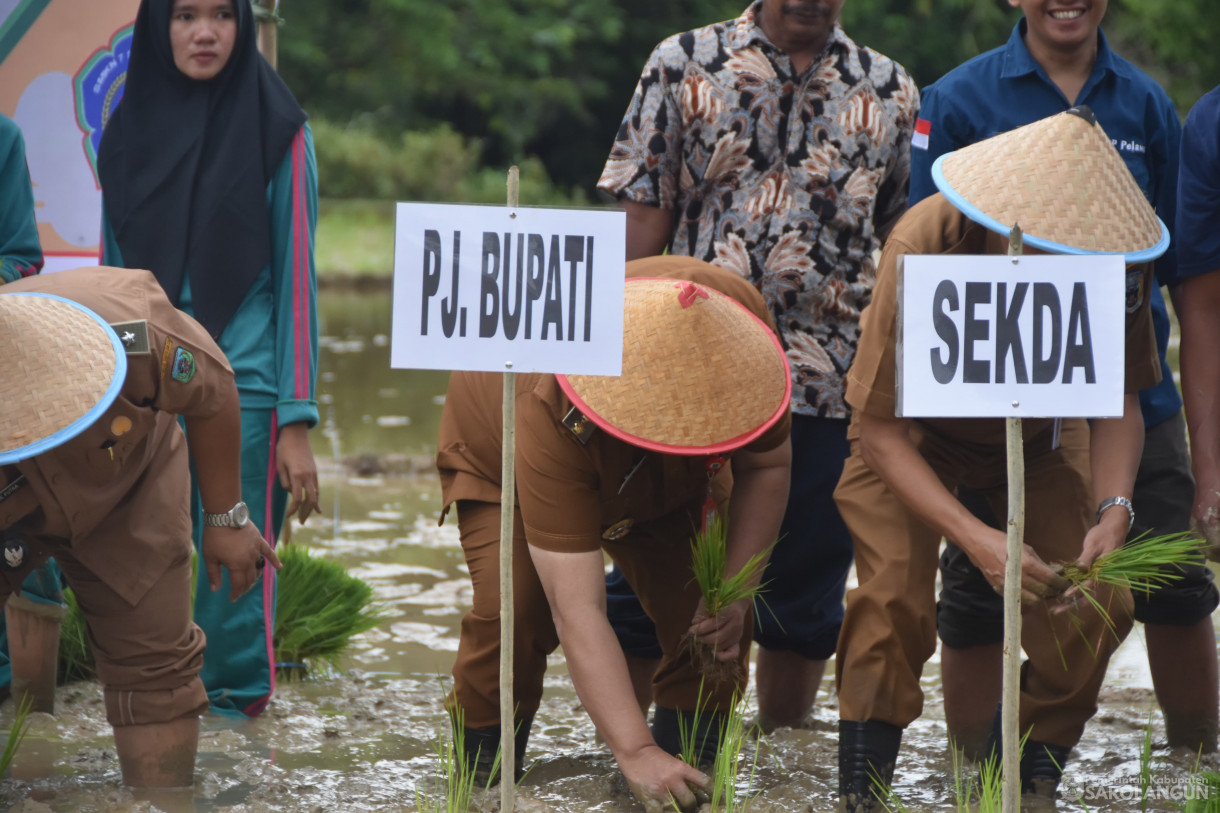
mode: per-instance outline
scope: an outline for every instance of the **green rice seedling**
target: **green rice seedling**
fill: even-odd
[[[61,624],[59,642],[57,676],[60,685],[75,681],[95,679],[96,670],[89,638],[88,628],[82,612],[72,590],[68,588],[63,591],[66,611]]]
[[[980,761],[977,777],[966,765],[961,750],[950,742],[955,806],[958,813],[1002,813],[1002,771],[997,752]],[[875,773],[872,777],[874,796],[889,813],[905,813],[909,810],[896,794],[891,785]]]
[[[691,546],[693,576],[701,592],[708,617],[717,615],[733,604],[744,599],[749,599],[757,605],[766,586],[760,580],[773,543],[765,550],[750,558],[736,574],[727,575],[728,554],[727,545],[727,525],[722,515],[717,513],[705,529],[697,532]],[[717,661],[713,653],[692,638],[691,645],[701,671],[719,682],[736,681],[740,676],[737,663]]]
[[[4,749],[0,754],[0,774],[4,773],[11,764],[29,728],[29,717],[33,704],[33,699],[32,695],[26,695],[22,699],[15,712],[13,724],[7,735]]]
[[[278,672],[285,677],[301,676],[312,669],[337,668],[341,657],[355,635],[373,628],[381,621],[381,609],[373,603],[373,589],[369,584],[347,573],[343,565],[333,560],[311,554],[302,546],[281,546],[279,556],[283,566],[278,575],[278,594],[274,641]]]
[[[1151,787],[1152,747],[1152,734],[1153,714],[1150,710],[1144,733],[1139,756],[1139,785],[1141,794],[1140,803],[1140,813],[1146,813],[1148,802],[1147,798]]]
[[[679,713],[677,720],[678,726],[679,750],[678,757],[684,762],[694,767],[698,767],[699,751],[698,732],[705,727],[701,725],[707,706],[703,699],[704,678],[701,677],[696,699],[695,710],[689,718]]]
[[[443,728],[438,732],[433,745],[436,762],[436,777],[443,786],[443,796],[429,797],[420,791],[420,782],[416,783],[414,791],[418,813],[466,813],[471,807],[476,787],[475,777],[477,758],[468,761],[465,757],[465,741],[464,711],[456,706],[449,714],[449,736],[445,735]],[[495,777],[500,765],[500,750],[497,748],[490,775]],[[490,790],[491,782],[490,777],[482,791]]]
[[[739,766],[744,749],[751,738],[751,731],[745,724],[744,707],[747,699],[735,692],[730,708],[722,715],[718,725],[718,747],[710,769],[712,781],[708,802],[712,811],[722,810],[726,813],[735,813],[747,805],[757,768],[759,749],[755,748],[744,788],[739,781]],[[701,681],[696,702],[696,709],[689,719],[683,716],[678,717],[679,758],[693,766],[698,766],[699,748],[698,734],[704,727],[705,715],[712,713],[703,699],[703,682]]]
[[[1073,584],[1113,630],[1114,626],[1108,610],[1095,595],[1093,585],[1104,584],[1147,593],[1181,578],[1181,566],[1199,560],[1205,545],[1204,541],[1190,531],[1153,537],[1143,536],[1096,559],[1090,567],[1081,569],[1074,562],[1062,565],[1062,575]]]
[[[1213,771],[1199,771],[1195,770],[1190,777],[1191,781],[1186,798],[1178,807],[1184,813],[1220,813],[1220,773]]]
[[[998,753],[995,752],[983,759],[979,767],[979,773],[976,790],[977,798],[977,807],[973,808],[966,806],[965,810],[973,809],[980,813],[1000,813],[1002,809],[1003,789],[1003,774],[1002,767]],[[1022,738],[1019,748],[1019,753],[1024,751],[1025,742],[1028,737],[1028,733]]]
[[[871,778],[873,795],[877,802],[889,813],[908,813],[909,809],[897,795],[891,784],[878,774],[872,773]],[[960,801],[959,802],[959,810],[961,810]]]
[[[746,699],[737,694],[722,722],[720,744],[713,766],[713,782],[710,802],[712,810],[722,809],[727,813],[732,813],[746,807],[749,802],[749,795],[756,776],[759,750],[755,747],[744,789],[739,782],[739,765],[744,747],[750,738],[744,719],[743,708]],[[743,797],[739,806],[739,794]]]

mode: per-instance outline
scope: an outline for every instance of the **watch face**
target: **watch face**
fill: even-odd
[[[231,510],[230,514],[234,527],[241,527],[245,525],[249,518],[249,508],[244,502],[240,502]]]

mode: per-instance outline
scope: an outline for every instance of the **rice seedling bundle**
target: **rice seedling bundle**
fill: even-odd
[[[306,674],[310,668],[337,667],[353,636],[377,626],[381,619],[381,610],[374,604],[372,586],[347,573],[342,563],[310,554],[307,548],[286,544],[277,551],[284,567],[278,572],[278,592],[274,644],[278,671],[282,677],[290,678]],[[94,679],[96,675],[86,622],[71,589],[64,589],[67,610],[61,626],[58,675],[59,684]]]
[[[1081,568],[1075,563],[1062,564],[1062,575],[1071,582],[1106,621],[1109,626],[1114,627],[1108,609],[1096,598],[1094,585],[1108,585],[1148,593],[1182,578],[1182,566],[1194,562],[1201,562],[1205,545],[1204,541],[1190,531],[1152,537],[1142,536],[1098,558],[1087,568]]]
[[[730,576],[726,574],[728,559],[727,526],[722,515],[717,514],[704,529],[697,532],[691,546],[693,576],[700,589],[708,616],[716,616],[733,604],[744,599],[759,600],[765,586],[760,580],[772,546],[750,558],[738,572]],[[719,682],[739,678],[737,663],[717,661],[714,652],[692,638],[691,645],[701,671]]]
[[[278,575],[278,593],[274,640],[277,668],[281,675],[288,677],[304,674],[311,668],[338,668],[338,663],[353,637],[376,626],[382,618],[381,608],[374,604],[372,586],[347,572],[340,562],[309,554],[309,550],[296,544],[280,547],[279,556],[283,566]]]

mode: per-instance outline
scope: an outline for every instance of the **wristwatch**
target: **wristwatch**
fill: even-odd
[[[228,527],[239,528],[244,526],[249,521],[249,509],[244,501],[240,501],[225,513],[210,513],[205,511],[203,515],[204,525],[210,527]]]
[[[1103,514],[1106,510],[1115,506],[1122,506],[1128,511],[1129,521],[1128,531],[1133,526],[1135,519],[1135,514],[1132,502],[1124,496],[1113,496],[1102,501],[1097,509],[1096,518],[1097,523],[1100,523]]]

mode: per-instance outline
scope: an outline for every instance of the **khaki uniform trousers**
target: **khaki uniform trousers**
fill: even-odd
[[[841,719],[856,721],[880,720],[903,728],[920,716],[924,702],[919,679],[936,646],[936,604],[934,590],[941,536],[921,523],[862,461],[856,441],[834,496],[853,537],[859,587],[846,593],[847,606],[835,662]],[[1023,609],[1021,642],[1027,658],[1021,669],[1020,728],[1036,741],[1068,747],[1077,743],[1087,720],[1095,713],[1097,695],[1111,654],[1132,627],[1132,601],[1129,591],[1100,588],[1096,594],[1114,622],[1112,630],[1094,609],[1082,603],[1074,612],[1052,616],[1043,602]],[[1024,540],[1048,564],[1073,560],[1079,554],[1085,533],[1094,522],[1089,472],[1087,423],[1064,421],[1060,446],[1053,450],[1051,429],[1026,438],[1026,522]],[[945,438],[916,423],[911,430],[916,446],[951,493],[959,483],[983,492],[999,517],[1007,517],[1006,459],[1003,446],[976,444]]]
[[[664,520],[639,524],[618,541],[603,541],[603,549],[619,564],[655,625],[664,656],[653,681],[653,697],[658,706],[685,711],[708,708],[727,712],[735,692],[744,692],[753,616],[745,618],[739,663],[741,680],[717,685],[703,680],[691,656],[690,644],[683,640],[701,596],[690,569],[691,547],[697,505],[690,512],[676,512]],[[473,607],[462,620],[458,654],[453,671],[454,693],[451,700],[463,709],[467,728],[486,728],[499,725],[499,663],[500,639],[498,563],[499,551],[500,505],[464,500],[457,503],[460,537],[474,589]],[[560,645],[547,600],[529,554],[519,509],[514,517],[514,695],[517,722],[532,717],[540,705],[547,656]]]

